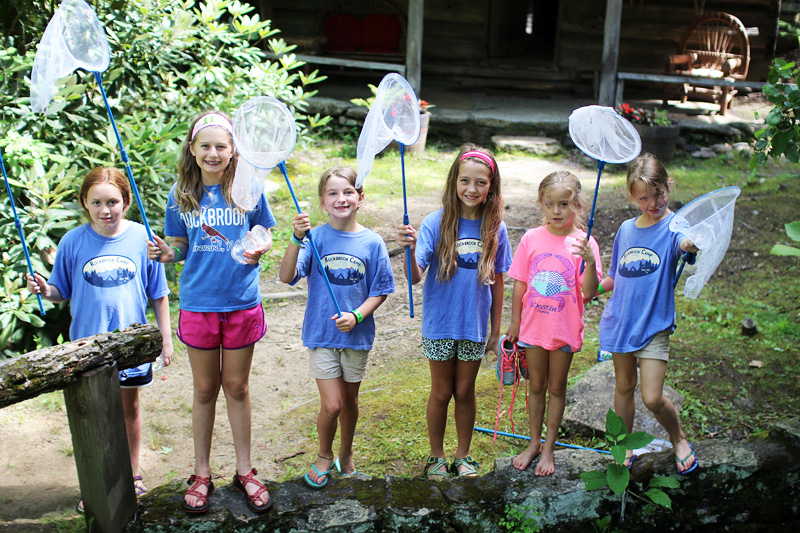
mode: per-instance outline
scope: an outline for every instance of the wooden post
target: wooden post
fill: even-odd
[[[406,78],[419,97],[421,87],[421,61],[423,37],[424,0],[409,0],[408,11],[406,43]]]
[[[602,106],[613,106],[615,99],[615,90],[620,30],[620,24],[622,8],[622,0],[607,0],[604,33],[604,40],[601,75],[600,82],[598,104]]]
[[[89,371],[81,375],[78,382],[64,389],[64,394],[81,494],[84,504],[87,530],[91,532],[116,533],[122,531],[135,514],[137,505],[122,406],[117,368],[114,362]]]

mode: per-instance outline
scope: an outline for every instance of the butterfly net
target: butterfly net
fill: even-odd
[[[684,296],[695,300],[705,284],[720,264],[728,248],[733,227],[735,202],[741,191],[739,187],[731,186],[708,193],[692,201],[677,212],[670,222],[670,230],[684,233],[699,249],[694,274],[685,281]]]
[[[634,159],[641,152],[641,139],[632,124],[609,107],[592,105],[579,108],[573,111],[569,118],[569,133],[572,140],[580,150],[596,160],[615,164],[626,163]]]
[[[408,146],[417,141],[420,131],[420,118],[419,103],[413,89],[403,77],[396,73],[390,73],[383,78],[377,89],[375,98],[366,118],[359,137],[357,148],[357,164],[358,174],[355,187],[360,186],[372,170],[375,155],[379,153],[393,140]]]
[[[31,79],[31,107],[34,112],[44,112],[56,91],[56,81],[79,68],[92,72],[103,72],[109,67],[110,53],[103,27],[92,8],[82,0],[64,0],[61,4],[48,24],[35,55]]]
[[[288,158],[296,144],[296,127],[294,117],[286,105],[273,97],[261,96],[250,99],[237,110],[233,120],[233,141],[240,156],[232,188],[232,198],[237,205],[247,210],[254,208],[264,189],[264,184],[270,170]]]

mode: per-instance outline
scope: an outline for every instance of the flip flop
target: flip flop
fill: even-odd
[[[678,474],[682,475],[686,475],[690,473],[696,469],[699,465],[699,461],[692,446],[691,442],[687,441],[691,450],[690,454],[683,459],[679,459],[676,455],[676,461],[681,465],[687,462],[690,458],[694,456],[695,460],[692,466],[685,470],[680,472],[676,464],[676,470]]]
[[[317,474],[319,479],[324,476],[325,480],[321,483],[313,481],[309,476],[307,472],[304,476],[304,480],[307,485],[311,488],[317,490],[322,489],[328,482],[332,469],[328,469],[328,470],[324,472],[320,472],[317,468],[315,464],[312,464],[311,467]]]
[[[636,454],[634,454],[629,458],[629,462],[627,466],[628,470],[631,470],[633,465],[635,461],[638,457]]]
[[[352,476],[352,475],[357,473],[357,469],[352,472],[348,474],[343,472],[341,468],[339,458],[337,457],[334,462],[334,466],[339,474],[343,477]]]

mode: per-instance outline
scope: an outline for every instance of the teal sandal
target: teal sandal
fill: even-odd
[[[426,479],[443,479],[449,476],[447,461],[445,459],[436,457],[428,456],[423,474]]]
[[[478,473],[479,463],[472,458],[470,454],[464,458],[460,459],[456,458],[451,465],[451,473],[458,477],[478,477]],[[460,473],[459,468],[464,468]]]
[[[334,462],[334,466],[339,474],[343,477],[346,477],[351,476],[357,473],[357,469],[349,473],[344,473],[341,467],[340,462],[338,457],[337,457]]]
[[[332,471],[333,462],[327,471],[321,472],[317,469],[316,464],[312,463],[311,467],[318,476],[317,481],[312,480],[307,472],[304,476],[304,482],[311,488],[317,490],[321,489],[327,485],[330,475]],[[318,457],[322,459],[327,460],[333,461],[333,458],[327,458],[322,456],[318,454]],[[318,481],[324,477],[324,481],[320,482]]]

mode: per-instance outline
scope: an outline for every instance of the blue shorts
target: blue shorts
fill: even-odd
[[[571,346],[567,345],[563,345],[565,346],[557,349],[566,353],[570,353],[574,354],[579,350],[574,350]],[[521,348],[541,348],[540,346],[532,345],[523,342],[518,340],[516,344]]]

